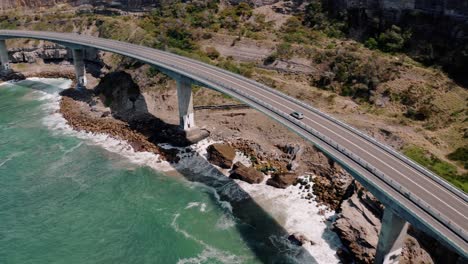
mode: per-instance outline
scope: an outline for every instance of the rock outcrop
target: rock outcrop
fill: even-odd
[[[372,208],[367,205],[364,201],[367,197],[362,197],[355,193],[341,205],[341,211],[338,218],[334,224],[334,228],[340,237],[342,241],[353,253],[357,261],[361,263],[372,263],[375,256],[376,248],[378,241],[378,237],[381,226],[381,221]],[[366,195],[370,195],[367,192]]]
[[[399,261],[400,264],[409,264],[414,263],[425,264],[429,264],[434,263],[434,262],[428,252],[427,252],[423,249],[421,247],[419,243],[416,239],[412,237],[408,237],[405,241],[405,245],[403,248],[402,256]],[[449,261],[446,262],[449,263]]]
[[[231,172],[230,177],[234,179],[238,179],[249,183],[252,184],[256,183],[257,184],[262,182],[264,178],[263,174],[252,167],[247,167],[241,163],[240,162],[236,162],[233,167],[233,171]]]
[[[296,183],[298,178],[298,175],[294,173],[286,172],[282,172],[284,173],[273,173],[271,178],[267,180],[267,184],[274,187],[279,188],[287,188],[287,187]]]
[[[83,130],[85,131],[97,133],[104,133],[116,138],[122,139],[127,141],[132,145],[138,146],[138,151],[147,151],[164,156],[164,154],[158,146],[148,141],[148,138],[141,134],[129,128],[128,124],[124,122],[110,118],[102,118],[94,115],[91,111],[89,105],[93,100],[91,92],[82,91],[78,91],[75,89],[66,89],[60,94],[63,96],[60,104],[60,111],[70,126],[79,131]]]
[[[59,4],[65,4],[65,3],[77,6],[80,5],[89,5],[102,7],[107,8],[117,8],[127,10],[140,10],[147,7],[153,7],[160,2],[156,0],[122,0],[118,1],[86,0],[5,0],[0,2],[0,10],[22,7],[30,8],[39,7],[50,7]]]
[[[317,164],[317,167],[314,171],[317,176],[313,179],[314,185],[313,191],[319,201],[327,204],[330,208],[335,210],[339,208],[341,201],[350,195],[348,188],[350,188],[353,179],[350,175],[334,162],[332,160],[328,160],[328,163],[322,164],[324,163]]]
[[[22,74],[17,72],[11,71],[9,72],[0,72],[0,81],[12,81],[10,80],[17,81],[24,80],[25,78],[26,77]]]
[[[465,70],[468,66],[468,61],[466,41],[468,33],[468,7],[465,0],[451,0],[415,1],[371,0],[365,1],[337,0],[323,1],[326,9],[340,19],[346,18],[349,33],[351,37],[364,41],[371,37],[375,37],[395,25],[411,33],[411,37],[406,45],[406,51],[415,59],[428,63],[436,63],[443,66],[452,76],[465,85],[468,85],[468,80]]]
[[[147,113],[146,103],[143,96],[141,95],[139,87],[133,80],[131,75],[123,71],[119,71],[115,72],[111,72],[103,77],[98,85],[94,90],[96,95],[101,96],[101,100],[106,106],[110,107],[114,115],[118,116],[124,119],[130,119],[130,117],[140,113]]]
[[[34,63],[40,60],[46,61],[51,61],[72,60],[73,56],[71,50],[59,45],[44,45],[42,41],[36,48],[21,48],[9,49],[9,58],[12,63]],[[85,60],[95,62],[100,62],[99,52],[95,49],[91,48],[86,48],[84,56]]]
[[[234,158],[235,158],[236,153],[234,148],[227,144],[217,143],[210,145],[207,150],[208,154],[208,160],[213,164],[218,166],[222,168],[229,169],[232,167]]]

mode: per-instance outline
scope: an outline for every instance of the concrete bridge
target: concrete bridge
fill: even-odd
[[[193,110],[191,84],[195,84],[210,88],[238,99],[264,113],[312,143],[340,164],[381,201],[385,207],[375,263],[397,263],[401,251],[403,239],[409,223],[436,238],[455,251],[464,259],[468,259],[467,231],[468,227],[468,196],[437,176],[411,161],[391,148],[360,132],[354,128],[300,101],[259,83],[241,76],[198,61],[155,49],[117,41],[76,34],[47,32],[0,30],[0,56],[2,71],[10,70],[5,40],[13,38],[28,38],[51,41],[67,47],[73,50],[74,61],[78,88],[86,86],[85,69],[83,54],[85,48],[94,48],[127,56],[152,65],[176,80],[179,106],[180,126],[187,131],[195,127],[195,119]],[[298,120],[289,116],[292,111],[301,111],[304,115],[304,119]]]

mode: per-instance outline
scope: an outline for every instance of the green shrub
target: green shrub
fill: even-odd
[[[384,32],[379,35],[377,40],[379,48],[383,51],[388,52],[395,52],[402,51],[404,47],[406,42],[411,36],[412,35],[408,32],[402,32],[401,28],[398,27],[394,25],[392,27],[388,29]]]
[[[230,59],[226,59],[221,61],[217,64],[217,66],[225,69],[238,74],[248,77],[252,77],[254,69],[254,65],[250,63],[243,63],[237,64]]]
[[[285,42],[278,44],[276,47],[276,54],[278,57],[279,58],[286,59],[290,59],[292,56],[293,55],[292,48],[291,44],[287,42]]]
[[[371,38],[368,39],[364,44],[366,47],[373,50],[378,49],[379,44],[378,43],[376,39],[371,37]]]
[[[155,67],[151,66],[148,70],[146,74],[147,76],[151,78],[151,77],[155,77],[158,73],[160,73],[159,69]]]
[[[459,147],[461,148],[457,148],[454,152],[450,153],[447,157],[451,160],[456,161],[460,161],[464,164],[464,168],[467,169],[468,169],[468,147]]]
[[[450,160],[463,161],[468,161],[468,147],[461,147],[459,148],[458,148],[453,152],[448,155],[448,157]]]
[[[410,158],[453,184],[464,191],[468,193],[468,174],[458,174],[457,170],[455,166],[447,162],[441,160],[436,157],[432,154],[421,148],[416,146],[409,146],[403,149],[403,153]]]

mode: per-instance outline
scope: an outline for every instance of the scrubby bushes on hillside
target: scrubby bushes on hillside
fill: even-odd
[[[406,43],[410,38],[412,34],[408,31],[403,32],[400,27],[394,25],[388,29],[384,32],[379,34],[377,38],[370,37],[365,43],[366,46],[371,49],[379,49],[386,52],[397,52],[402,51]]]
[[[450,153],[447,157],[451,160],[456,161],[460,161],[464,164],[464,168],[467,169],[468,169],[468,147],[459,147],[461,148],[457,148],[454,152]]]
[[[347,48],[339,49],[333,52],[329,52],[327,57],[320,56],[318,60],[322,62],[326,59],[326,69],[325,73],[318,77],[314,78],[313,83],[317,87],[333,91],[345,96],[350,96],[356,99],[360,99],[368,101],[371,95],[371,91],[375,90],[379,84],[389,81],[397,77],[399,71],[397,66],[376,57],[367,57],[355,52],[350,51]]]
[[[468,174],[458,174],[457,170],[455,166],[438,158],[432,154],[421,148],[414,146],[408,146],[403,151],[405,155],[427,168],[434,172],[438,175],[444,178],[456,186],[462,189],[463,191],[468,192]]]

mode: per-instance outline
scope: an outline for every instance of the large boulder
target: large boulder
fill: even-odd
[[[239,179],[247,182],[251,184],[255,183],[259,183],[263,181],[264,177],[264,175],[263,174],[252,167],[247,167],[241,163],[237,161],[234,165],[233,170],[230,176],[231,178],[235,179]]]
[[[416,263],[425,264],[430,264],[434,263],[433,259],[431,257],[428,252],[427,252],[421,247],[419,243],[415,238],[408,236],[405,241],[405,245],[403,248],[402,257],[400,258],[399,263],[404,264]],[[448,264],[451,261],[447,261]]]
[[[234,158],[235,158],[236,152],[235,154],[235,149],[230,146],[231,145],[220,143],[217,143],[210,145],[207,150],[208,154],[208,160],[213,164],[218,166],[222,168],[228,169],[232,167]]]
[[[355,192],[349,199],[345,200],[341,206],[341,212],[338,216],[338,220],[334,224],[334,229],[340,237],[343,242],[353,254],[358,263],[373,263],[375,256],[379,233],[381,226],[381,222],[377,215],[374,214],[374,210],[369,208],[362,200],[362,198]]]
[[[274,173],[270,179],[268,179],[267,184],[274,187],[279,188],[286,188],[291,185],[297,182],[298,177],[299,176],[294,173],[287,172],[285,173]]]

